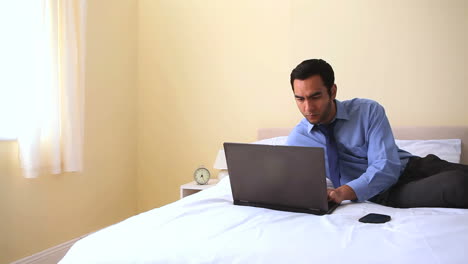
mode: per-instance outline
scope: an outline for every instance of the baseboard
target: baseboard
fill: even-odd
[[[63,257],[68,251],[73,244],[77,241],[90,234],[86,234],[79,237],[58,245],[27,257],[16,261],[10,264],[57,264]]]

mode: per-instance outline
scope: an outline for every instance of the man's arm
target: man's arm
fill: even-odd
[[[369,199],[387,189],[397,182],[400,175],[401,163],[400,159],[391,128],[383,107],[377,103],[370,105],[368,120],[368,125],[366,129],[367,153],[368,166],[366,171],[358,178],[345,184],[353,190],[355,198],[350,200],[363,201]],[[353,194],[344,188],[346,190],[339,190],[337,196],[347,199],[352,198]]]

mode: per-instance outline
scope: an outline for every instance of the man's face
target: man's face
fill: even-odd
[[[319,75],[315,75],[303,80],[296,79],[293,83],[295,99],[298,107],[300,111],[309,122],[313,124],[327,124],[336,116],[336,110],[334,100],[336,96],[336,87],[335,83],[332,87],[330,96],[324,83]]]

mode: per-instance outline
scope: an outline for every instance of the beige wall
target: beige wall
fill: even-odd
[[[36,179],[26,179],[21,176],[17,159],[16,142],[0,142],[0,263],[8,263],[125,219],[136,212],[136,92],[136,0],[100,0],[88,1],[87,50],[86,110],[85,123],[84,172],[79,174],[45,175]]]
[[[311,1],[307,0],[275,1],[227,1],[207,0],[201,1],[169,0],[161,1],[139,0],[138,74],[139,101],[138,106],[138,141],[139,151],[138,210],[142,211],[174,201],[178,198],[178,188],[180,184],[190,181],[193,170],[201,163],[211,168],[218,150],[224,141],[253,141],[258,127],[293,126],[300,118],[292,97],[288,81],[290,70],[303,59],[319,57],[328,60],[335,68],[339,100],[357,97],[376,99],[385,106],[391,122],[397,125],[463,125],[468,123],[468,111],[463,107],[468,94],[467,84],[468,40],[468,6],[466,1],[405,1]]]
[[[292,10],[292,31],[294,46],[291,56],[295,62],[307,57],[324,57],[334,66],[338,88],[338,99],[346,99],[357,97],[373,98],[383,104],[392,123],[400,125],[455,125],[468,124],[468,117],[465,102],[468,95],[467,83],[468,66],[468,1],[460,0],[443,1],[439,0],[353,1],[304,1],[293,1]]]
[[[249,141],[255,138],[255,129],[260,126],[292,126],[297,120],[293,103],[288,98],[290,94],[287,85],[289,46],[289,4],[285,1],[148,1],[139,1],[138,82],[139,91],[138,116],[139,159],[138,164],[139,176],[138,189],[139,197],[138,209],[142,211],[177,200],[178,186],[191,180],[193,171],[198,165],[204,165],[211,169],[218,151],[224,141]]]

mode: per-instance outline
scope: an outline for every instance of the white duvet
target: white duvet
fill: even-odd
[[[307,214],[286,212],[260,208],[233,205],[228,176],[216,186],[163,207],[151,210],[133,217],[92,234],[76,242],[59,264],[124,263],[330,263],[425,263],[468,263],[468,209],[419,208],[407,209],[390,208],[368,202],[364,203],[345,203],[334,211],[331,215],[319,216]],[[371,212],[390,215],[392,220],[384,224],[366,224],[358,222],[359,218]]]

